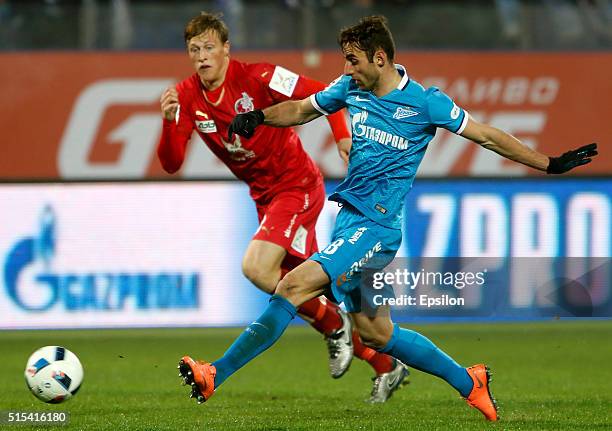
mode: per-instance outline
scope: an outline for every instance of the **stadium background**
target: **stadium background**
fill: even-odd
[[[342,71],[342,59],[334,45],[336,29],[367,13],[386,13],[396,37],[398,62],[406,65],[412,77],[425,84],[439,86],[477,118],[506,130],[550,156],[592,141],[600,142],[603,154],[592,163],[563,177],[550,178],[513,163],[445,131],[439,131],[429,148],[407,206],[405,237],[400,256],[537,258],[610,257],[611,210],[610,205],[612,158],[605,156],[612,110],[605,95],[612,94],[610,40],[610,5],[606,2],[545,1],[526,4],[516,1],[480,2],[239,2],[180,2],[178,8],[163,2],[78,1],[9,2],[1,2],[2,37],[0,74],[3,90],[0,117],[5,134],[0,165],[2,217],[0,243],[3,265],[0,328],[23,328],[173,325],[241,325],[256,317],[267,299],[246,282],[240,271],[240,258],[256,225],[255,211],[246,190],[195,136],[184,165],[176,177],[164,174],[154,152],[160,131],[159,95],[166,86],[192,73],[181,47],[183,22],[201,9],[223,10],[231,30],[234,57],[250,62],[269,61],[329,83]],[[326,124],[320,119],[299,129],[306,147],[324,171],[330,188],[345,172]],[[527,289],[527,297],[503,313],[487,312],[492,318],[539,317],[545,304]],[[596,296],[587,295],[596,317],[611,312],[609,285],[601,285]],[[329,202],[318,226],[320,244],[326,244],[337,208]],[[19,247],[29,240],[32,250],[28,262],[18,260]],[[495,287],[511,297],[511,282]],[[566,275],[558,270],[550,278]]]
[[[240,271],[241,256],[256,226],[256,212],[247,192],[195,136],[184,166],[175,177],[164,174],[154,154],[161,124],[158,101],[162,89],[192,73],[183,49],[182,32],[185,21],[201,10],[223,11],[230,30],[233,57],[250,62],[268,61],[329,83],[342,71],[342,59],[335,45],[336,30],[364,15],[380,12],[388,16],[398,49],[397,59],[417,81],[441,87],[474,116],[506,130],[545,154],[554,155],[583,144],[599,141],[600,155],[593,162],[562,177],[548,177],[507,161],[456,136],[439,130],[428,151],[407,201],[405,239],[399,256],[502,258],[507,266],[516,256],[537,262],[560,261],[544,281],[564,279],[567,258],[600,258],[608,276],[593,286],[583,282],[583,295],[564,297],[561,306],[537,295],[537,287],[504,280],[497,288],[503,306],[491,310],[485,301],[468,313],[399,312],[399,321],[415,323],[478,321],[511,344],[514,336],[500,321],[528,320],[516,331],[540,331],[537,321],[588,318],[588,326],[566,327],[569,344],[591,333],[595,356],[609,342],[612,299],[610,288],[612,161],[609,153],[612,82],[612,4],[608,1],[386,1],[348,0],[171,2],[126,0],[0,1],[0,124],[3,136],[0,152],[0,325],[4,335],[2,353],[27,357],[36,343],[68,337],[90,359],[84,339],[67,331],[43,331],[41,335],[8,329],[52,329],[238,326],[252,321],[268,300],[245,280]],[[298,129],[307,149],[326,175],[329,191],[345,173],[325,121],[319,120]],[[320,246],[327,241],[338,207],[328,202],[317,226]],[[431,329],[440,339],[465,330],[451,325]],[[106,337],[129,343],[127,334],[108,330]],[[157,334],[142,331],[142,337],[154,346]],[[159,340],[173,338],[171,334],[161,333]]]

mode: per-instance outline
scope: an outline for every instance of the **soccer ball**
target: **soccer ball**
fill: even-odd
[[[83,368],[77,356],[66,348],[59,346],[45,346],[34,352],[28,359],[24,373],[27,385],[31,392],[40,400],[49,403],[60,403],[69,399],[76,394],[80,387],[83,379]]]

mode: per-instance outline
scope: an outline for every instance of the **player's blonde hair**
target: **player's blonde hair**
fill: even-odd
[[[356,25],[343,28],[338,37],[338,42],[341,48],[343,48],[348,45],[353,46],[365,52],[369,61],[373,63],[373,57],[376,50],[381,49],[385,52],[389,60],[392,61],[395,53],[395,44],[391,33],[387,25],[387,19],[381,15],[375,15],[361,18]]]
[[[184,31],[184,37],[186,44],[191,39],[210,30],[215,32],[219,37],[222,43],[227,42],[229,37],[229,31],[224,21],[221,20],[222,14],[213,14],[206,12],[201,12],[199,15],[191,19],[187,24]]]

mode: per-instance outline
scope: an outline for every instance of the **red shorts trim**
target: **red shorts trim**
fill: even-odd
[[[252,239],[268,241],[283,247],[288,254],[281,267],[291,269],[305,260],[318,250],[315,228],[318,217],[322,210],[326,198],[324,185],[322,183],[310,191],[294,190],[280,193],[274,197],[268,205],[256,205],[260,224]]]

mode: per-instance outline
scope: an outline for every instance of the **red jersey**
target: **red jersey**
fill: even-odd
[[[225,163],[238,179],[245,181],[249,185],[251,197],[260,204],[268,202],[278,192],[294,189],[310,190],[320,184],[322,176],[317,166],[305,151],[297,134],[293,128],[275,128],[263,125],[257,128],[253,137],[249,139],[234,134],[233,142],[227,142],[227,132],[234,115],[270,106],[289,99],[299,100],[325,88],[322,83],[296,74],[281,67],[265,63],[251,64],[230,60],[224,83],[214,91],[206,91],[196,73],[178,84],[179,108],[176,121],[164,120],[164,126],[158,149],[158,155],[165,170],[172,173],[179,169],[184,159],[186,146],[194,129],[215,155]],[[336,140],[350,137],[342,111],[328,117]]]

